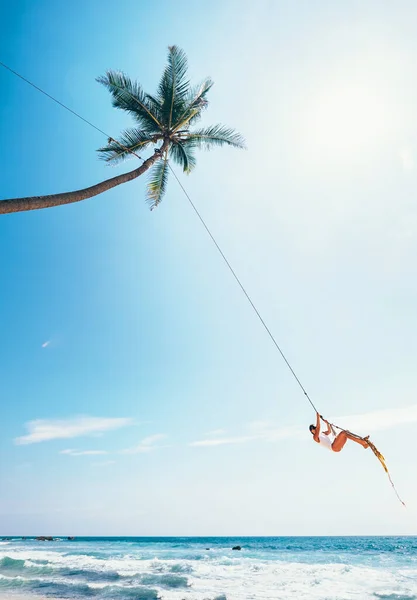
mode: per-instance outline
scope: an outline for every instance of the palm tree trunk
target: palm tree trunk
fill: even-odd
[[[159,150],[158,150],[139,167],[136,169],[109,179],[87,188],[70,192],[50,195],[0,200],[0,214],[4,214],[25,211],[47,208],[78,202],[95,196],[126,182],[130,181],[138,177],[148,170],[163,154],[169,143],[167,139]]]

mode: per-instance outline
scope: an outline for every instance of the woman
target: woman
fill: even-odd
[[[328,421],[322,418],[318,412],[317,417],[316,425],[310,425],[309,429],[313,436],[314,441],[322,445],[322,447],[326,448],[334,452],[340,452],[348,439],[360,444],[365,449],[369,447],[368,441],[369,437],[361,438],[356,436],[347,431],[342,430],[338,435],[335,435]],[[321,419],[327,424],[327,430],[323,432],[320,431]]]

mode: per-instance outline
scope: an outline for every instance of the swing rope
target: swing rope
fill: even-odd
[[[168,164],[169,168],[190,204],[192,208],[208,234],[228,268],[244,294],[281,356],[310,404],[316,413],[318,413],[317,409],[293,368],[286,357],[271,331],[265,322],[257,308],[240,280],[238,276],[220,247],[191,198],[178,177],[172,167]],[[399,501],[405,506],[405,504],[399,495],[392,480],[388,469],[386,465],[384,457],[372,442],[335,425],[329,423],[332,431],[336,437],[335,428],[344,431],[357,438],[366,441],[373,452],[380,462],[387,475],[393,489]]]
[[[285,355],[248,293],[231,265],[198,210],[170,164],[168,163],[169,168],[189,202],[223,259],[228,268],[237,282],[273,343],[288,367],[303,393],[315,412],[318,412],[312,400]],[[78,118],[116,143],[119,143],[98,127],[64,104],[35,84],[4,63],[0,61],[0,66],[4,68],[17,77],[71,113]],[[128,152],[141,160],[144,160],[133,151],[120,144],[119,145]],[[126,90],[125,91],[131,96],[133,100],[138,101],[131,93]]]
[[[167,164],[197,216],[213,242],[217,249],[257,316],[282,358],[285,362],[303,393],[306,398],[315,412],[318,413],[317,409],[293,368],[263,318],[231,265],[189,195],[169,163]],[[137,158],[143,161],[144,160],[132,150],[127,148],[112,138],[101,129],[39,87],[2,62],[0,62],[0,66],[4,68],[68,111],[78,118],[116,143],[121,147]],[[373,443],[366,439],[366,441],[386,472],[390,482],[400,502],[405,506],[395,487],[385,462],[385,459]],[[336,435],[334,429],[345,431],[356,438],[364,440],[364,438],[337,426],[329,423],[333,434]],[[128,92],[133,99],[137,100],[133,95]]]
[[[317,409],[293,368],[292,367],[263,318],[240,280],[238,276],[220,247],[191,198],[173,169],[170,164],[168,165],[172,173],[195,213],[213,242],[219,253],[252,307],[258,318],[268,334],[304,394],[306,398],[316,413],[318,413]],[[334,424],[328,423],[335,437],[336,437],[335,428],[341,431],[345,431],[354,437],[366,441],[373,452],[380,462],[387,475],[393,489],[397,497],[404,507],[405,505],[398,493],[392,480],[388,469],[385,462],[385,458],[371,441],[360,436],[352,433]]]

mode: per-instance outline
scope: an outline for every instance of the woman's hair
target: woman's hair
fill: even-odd
[[[309,426],[310,433],[311,432],[316,429],[316,426],[312,424]]]

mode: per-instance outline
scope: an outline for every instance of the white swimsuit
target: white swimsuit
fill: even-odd
[[[323,433],[319,434],[320,445],[324,448],[326,448],[332,451],[332,444],[335,438],[331,435],[327,435]]]

